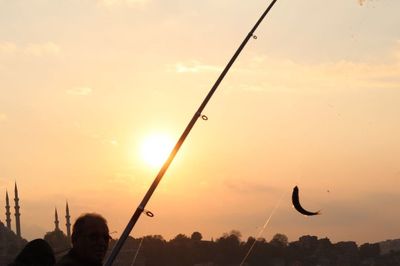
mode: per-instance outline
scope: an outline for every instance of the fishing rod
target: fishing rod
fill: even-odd
[[[204,120],[208,119],[202,112],[227,73],[252,36],[255,40],[257,36],[253,34],[274,5],[277,0],[273,0],[268,6],[267,8],[247,35],[230,60],[203,101],[198,109],[195,113],[179,139],[178,140],[168,157],[159,171],[153,182],[136,210],[133,214],[121,236],[114,246],[110,255],[103,266],[111,266],[116,257],[140,216],[143,212],[152,218],[153,214],[149,211],[145,210],[145,208],[152,195],[168,168],[172,162],[183,143],[200,116]]]

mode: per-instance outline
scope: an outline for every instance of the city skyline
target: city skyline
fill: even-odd
[[[20,198],[19,198],[17,182],[14,182],[14,209],[14,213],[15,219],[12,219],[11,207],[9,200],[8,190],[6,190],[5,199],[5,217],[4,221],[7,223],[5,225],[7,229],[13,232],[16,236],[20,238],[25,238],[21,232],[21,220],[20,222],[21,216],[20,209],[21,207],[19,203]],[[71,235],[71,224],[69,208],[68,201],[66,201],[65,206],[65,233],[67,238],[70,239]],[[58,216],[57,207],[54,207],[54,231],[61,230],[59,224],[59,220]],[[0,219],[0,222],[3,223],[3,219]],[[15,222],[13,227],[12,223],[13,220]],[[48,233],[53,231],[47,231]]]

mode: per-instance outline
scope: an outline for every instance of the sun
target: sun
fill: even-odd
[[[141,157],[146,163],[152,167],[161,167],[168,157],[173,148],[174,144],[173,140],[167,135],[163,134],[154,134],[145,138],[142,143],[141,148]]]

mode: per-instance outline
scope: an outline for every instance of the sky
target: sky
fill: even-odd
[[[303,235],[327,237],[333,242],[353,240],[359,244],[399,238],[400,166],[400,16],[400,0],[340,0],[330,1],[310,0],[278,1],[257,31],[257,39],[251,39],[203,112],[209,119],[198,121],[146,207],[156,215],[152,218],[142,216],[130,235],[137,236],[160,234],[169,239],[180,233],[201,232],[205,239],[217,238],[233,229],[241,232],[245,241],[248,236],[256,236],[272,211],[276,209],[262,237],[270,240],[275,233],[285,233],[291,242]],[[54,208],[58,209],[61,229],[65,231],[65,202],[69,203],[72,221],[85,212],[97,212],[107,217],[112,237],[118,238],[158,172],[158,168],[146,162],[142,149],[150,136],[158,135],[176,142],[223,68],[269,3],[264,0],[197,0],[0,0],[0,206],[4,206],[6,189],[13,199],[14,181],[18,184],[21,209],[21,232],[28,241],[54,229]],[[291,207],[291,191],[295,185],[299,186],[301,203],[309,210],[321,210],[322,215],[310,218],[302,216]],[[0,212],[0,221],[5,222],[5,210]]]

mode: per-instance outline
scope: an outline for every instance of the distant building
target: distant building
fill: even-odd
[[[15,203],[15,212],[16,228],[16,232],[17,236],[21,237],[21,233],[20,218],[20,208],[19,203],[18,190],[16,182],[15,183],[15,189],[14,187],[15,195],[15,199],[14,197]]]
[[[14,197],[15,207],[14,205],[15,213],[15,232],[17,236],[21,238],[21,234],[20,215],[21,217],[20,211],[19,200],[17,184],[15,181],[14,194],[15,192]],[[6,189],[6,195],[5,199],[6,203],[5,207],[6,213],[5,211],[6,219],[6,225],[7,229],[11,231],[12,230],[11,223],[12,219],[11,218],[10,205],[8,192]]]
[[[0,265],[8,265],[27,242],[21,235],[21,223],[20,202],[17,184],[15,181],[14,194],[14,200],[15,204],[14,208],[15,212],[15,232],[12,231],[12,225],[10,201],[8,191],[6,190],[5,204],[6,226],[0,221]],[[55,252],[63,251],[69,249],[71,241],[71,227],[69,207],[67,201],[65,212],[67,236],[62,232],[59,226],[59,222],[57,210],[55,210],[55,227],[54,231],[48,232],[43,238],[51,245]]]
[[[55,227],[54,231],[48,232],[45,234],[44,238],[50,245],[53,249],[56,254],[65,252],[70,249],[71,245],[70,238],[71,237],[67,235],[66,236],[64,232],[60,230],[59,226],[59,222],[57,209],[55,209],[55,219],[54,221]],[[67,233],[70,229],[68,225],[69,221],[68,219],[67,222]],[[66,217],[69,216],[68,203],[67,206],[66,210],[68,210]]]
[[[27,241],[18,236],[8,228],[1,222],[0,223],[0,265],[7,265],[12,262],[15,257],[26,243],[27,243]]]
[[[68,241],[71,241],[71,227],[70,218],[69,209],[68,202],[66,202],[66,217],[65,215],[66,221],[66,225],[67,235]]]
[[[8,191],[6,191],[6,207],[5,205],[6,211],[6,219],[7,227],[10,231],[11,229],[11,217],[9,201]]]
[[[6,191],[6,198],[5,196],[6,203],[5,207],[6,213],[5,211],[6,219],[6,227],[0,220],[0,265],[7,265],[12,261],[22,248],[27,242],[26,240],[21,237],[20,217],[19,206],[19,201],[17,185],[15,182],[15,190],[14,188],[15,195],[14,200],[15,200],[16,234],[11,229],[11,223],[12,219],[11,218],[10,205],[8,191]]]

